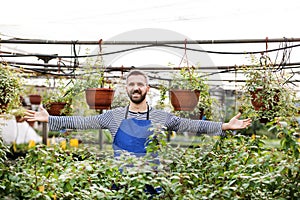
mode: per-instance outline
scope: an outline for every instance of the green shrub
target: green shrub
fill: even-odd
[[[97,155],[90,153],[87,148],[72,148],[64,150],[57,145],[49,147],[43,145],[39,145],[29,150],[26,157],[18,159],[14,163],[6,160],[1,172],[0,191],[0,198],[21,199],[148,199],[152,194],[144,192],[147,185],[156,188],[161,188],[163,192],[153,196],[153,199],[281,199],[297,199],[300,195],[299,189],[300,179],[299,159],[288,153],[283,149],[265,146],[261,137],[257,136],[250,137],[238,135],[225,138],[216,138],[214,145],[209,151],[205,146],[190,148],[171,147],[165,142],[152,143],[153,152],[159,151],[161,165],[156,165],[150,162],[151,156],[139,158],[125,154],[116,159],[111,152],[101,152]],[[160,145],[155,147],[154,143]]]

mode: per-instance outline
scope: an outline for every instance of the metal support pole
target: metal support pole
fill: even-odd
[[[99,142],[100,150],[103,150],[103,142],[104,144],[103,139],[103,132],[101,128],[99,130]],[[102,110],[101,111],[100,109],[99,114],[102,114]]]
[[[44,122],[42,122],[42,131],[43,135],[42,140],[43,144],[47,145],[48,133],[48,128],[47,127],[48,123]]]
[[[99,129],[99,142],[100,150],[103,150],[103,134],[102,129]]]
[[[230,39],[208,40],[168,40],[160,41],[156,40],[146,41],[148,40],[142,41],[138,40],[134,41],[104,41],[103,40],[102,45],[154,45],[159,46],[157,45],[174,44],[217,44],[240,43],[266,43],[266,40],[268,43],[291,42],[299,42],[300,38],[263,38],[261,39]],[[48,44],[46,45],[55,44],[70,45],[74,45],[74,41],[66,40],[51,40],[29,39],[17,39],[1,40],[0,38],[0,45],[1,43],[10,44]],[[99,41],[76,41],[77,46],[78,45],[99,45]]]
[[[172,131],[168,131],[167,136],[167,142],[170,142],[171,141],[171,137]]]

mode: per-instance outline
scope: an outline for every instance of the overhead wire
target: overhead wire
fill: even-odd
[[[278,48],[270,49],[266,48],[266,51],[253,51],[235,52],[229,51],[231,52],[221,51],[213,51],[186,47],[186,44],[184,47],[173,45],[154,43],[152,44],[139,46],[110,52],[104,52],[100,51],[100,52],[96,54],[82,55],[78,55],[79,50],[77,54],[76,47],[77,41],[73,41],[72,46],[71,56],[62,56],[55,54],[41,54],[23,53],[3,51],[0,52],[0,57],[4,58],[5,57],[28,57],[37,56],[35,57],[43,56],[47,56],[52,59],[54,58],[58,59],[56,67],[60,66],[58,72],[63,72],[65,76],[75,75],[73,74],[76,68],[80,67],[78,58],[85,58],[99,56],[104,56],[113,54],[122,53],[134,50],[160,46],[165,47],[181,49],[192,51],[207,53],[220,54],[230,54],[234,55],[241,54],[245,55],[246,54],[259,54],[273,52],[277,51],[276,61],[277,60],[279,52],[282,51],[282,57],[278,66],[277,69],[280,70],[285,66],[290,59],[291,53],[293,48],[300,46],[300,44],[292,45],[289,43],[287,38],[284,38],[285,42],[281,43]],[[72,72],[66,73],[63,71],[65,70],[61,68],[62,66],[66,67],[65,63],[61,60],[64,58],[70,58],[74,61],[67,61],[74,64],[70,67]],[[26,69],[31,70],[42,74],[59,75],[56,73],[46,72],[39,69]],[[220,71],[208,74],[206,76],[212,75],[218,73],[223,73],[235,71],[238,69],[228,69],[226,70]],[[40,64],[39,66],[48,67],[44,64]],[[52,70],[47,69],[51,72]],[[288,78],[291,79],[292,77]]]
[[[268,51],[249,51],[237,52],[215,51],[207,50],[192,48],[176,46],[172,45],[162,44],[153,44],[151,45],[147,45],[120,50],[111,52],[102,53],[101,55],[104,56],[113,54],[122,53],[139,49],[147,48],[157,46],[161,46],[173,48],[182,49],[199,52],[213,54],[226,54],[237,55],[256,54],[260,54],[264,52],[268,53],[282,50],[291,49],[300,46],[300,44],[293,45],[287,46],[287,45],[282,47],[266,50]],[[54,58],[60,57],[61,58],[84,58],[100,56],[100,54],[79,55],[64,56],[66,55],[60,56],[51,54],[47,55],[48,54],[41,54],[47,56]],[[32,57],[41,55],[39,54],[28,54],[9,52],[5,52],[9,55],[0,55],[3,57]]]

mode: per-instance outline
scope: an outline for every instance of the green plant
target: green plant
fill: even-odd
[[[17,108],[16,108],[11,111],[11,115],[12,114],[17,117],[17,116],[24,117],[25,115],[25,111],[26,113],[27,109],[21,106]]]
[[[204,91],[208,91],[208,85],[205,81],[207,80],[199,73],[197,73],[196,69],[192,66],[189,66],[185,67],[181,67],[179,74],[175,74],[171,83],[171,88],[178,89],[198,90],[202,92]]]
[[[154,168],[148,163],[149,157],[137,157],[125,155],[117,159],[113,158],[111,152],[102,151],[97,154],[90,153],[88,147],[63,149],[59,145],[47,146],[41,144],[29,149],[25,158],[19,158],[12,162],[6,159],[3,153],[4,162],[0,170],[0,198],[5,199],[150,199],[276,199],[297,199],[299,195],[300,175],[299,160],[282,150],[274,147],[269,147],[264,144],[263,138],[256,136],[249,137],[241,135],[214,138],[215,142],[210,150],[203,152],[202,147],[186,148],[173,147],[161,141],[165,139],[164,133],[159,131],[150,138],[153,142],[149,147],[150,153],[158,151],[161,164]],[[150,185],[154,188],[161,188],[163,192],[153,195],[145,192],[145,185]]]
[[[19,73],[11,68],[11,67],[0,64],[0,113],[4,113],[2,112],[8,113],[12,108],[17,107],[20,105],[20,97],[22,86],[22,79]]]
[[[199,117],[205,115],[206,119],[207,119],[211,120],[213,116],[212,115],[212,107],[213,103],[216,103],[216,100],[211,97],[209,91],[209,85],[205,82],[208,80],[204,77],[203,77],[201,73],[197,72],[195,68],[193,67],[188,66],[186,67],[182,67],[179,72],[179,74],[175,74],[173,78],[172,79],[170,87],[160,86],[160,92],[161,96],[160,105],[161,107],[166,97],[166,92],[171,90],[174,89],[179,89],[195,91],[199,91],[200,95],[199,96],[199,100],[196,107],[192,112],[188,111],[184,111],[174,112],[177,114],[186,117],[191,117],[195,116]]]
[[[73,90],[74,90],[79,93],[84,91],[89,88],[101,88],[105,87],[112,88],[112,86],[111,81],[105,78],[105,70],[106,68],[103,63],[103,59],[101,56],[97,56],[95,59],[91,57],[88,57],[82,69],[79,73],[80,75],[77,79],[73,79]]]
[[[24,90],[22,91],[23,95],[26,95],[27,96],[31,94],[39,94],[39,93],[36,88],[36,86],[32,85],[26,85],[28,86],[24,86]]]
[[[26,113],[27,109],[21,106],[17,107],[19,108],[15,108],[11,110],[11,114],[14,115],[17,122],[21,122],[25,121],[23,117],[25,116],[25,111]]]
[[[44,91],[44,92],[42,95],[42,102],[45,106],[46,108],[50,108],[51,103],[66,103],[65,107],[64,108],[61,112],[61,114],[65,114],[69,115],[72,114],[72,102],[73,98],[77,95],[77,91],[73,88],[72,80],[67,83],[67,84],[63,81],[65,80],[60,79],[57,84],[59,84],[55,87],[48,87],[48,89]]]
[[[272,132],[277,134],[277,136],[280,140],[280,144],[282,148],[286,153],[291,155],[298,159],[300,154],[300,146],[298,141],[300,137],[299,130],[299,125],[297,121],[294,121],[295,123],[292,121],[284,122],[280,122],[278,121],[275,125],[271,126],[268,131]]]
[[[244,114],[244,115],[252,118],[261,120],[263,122],[268,122],[274,120],[275,117],[290,117],[294,116],[296,111],[295,102],[295,93],[292,88],[288,83],[289,77],[284,71],[284,70],[273,64],[268,56],[262,56],[258,61],[256,57],[251,57],[251,61],[253,65],[249,67],[242,67],[243,71],[246,77],[246,81],[243,89],[244,93],[240,99],[241,105],[241,110]]]

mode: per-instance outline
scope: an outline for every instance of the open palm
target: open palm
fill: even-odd
[[[49,115],[46,109],[45,110],[41,104],[39,108],[40,109],[39,111],[27,110],[25,113],[25,114],[24,118],[28,121],[33,121],[48,122]]]

